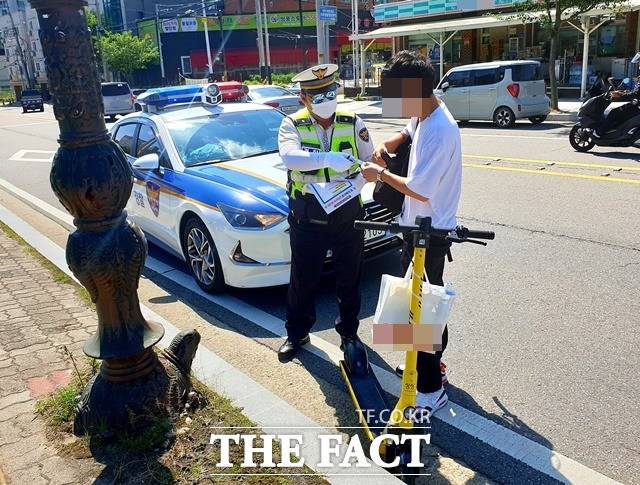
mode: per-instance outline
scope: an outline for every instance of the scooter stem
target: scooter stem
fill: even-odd
[[[399,399],[391,415],[387,425],[389,427],[398,427],[409,429],[414,428],[414,422],[405,416],[404,410],[409,407],[415,407],[416,403],[417,383],[417,351],[407,351],[405,359],[405,367],[402,378],[401,389]],[[411,288],[409,319],[410,324],[417,325],[421,320],[421,298],[427,248],[419,244],[414,248]]]

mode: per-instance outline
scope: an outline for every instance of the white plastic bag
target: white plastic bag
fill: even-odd
[[[433,285],[427,282],[423,282],[421,300],[421,315],[419,325],[411,325],[409,321],[409,312],[411,292],[412,264],[403,278],[392,276],[386,274],[382,276],[381,284],[377,306],[373,321],[373,345],[381,350],[398,351],[418,350],[432,352],[441,348],[442,333],[447,322],[456,294],[450,286],[444,287]]]

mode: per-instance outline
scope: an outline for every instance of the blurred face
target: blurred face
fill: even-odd
[[[398,118],[424,117],[430,113],[433,99],[432,86],[426,86],[425,81],[420,78],[382,78],[382,111],[383,117]]]

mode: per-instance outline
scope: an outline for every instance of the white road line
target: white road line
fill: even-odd
[[[23,149],[15,153],[8,159],[9,161],[24,162],[33,162],[48,163],[52,163],[56,151],[46,150],[31,150]],[[41,157],[25,156],[28,154],[34,154],[49,155],[46,157]]]
[[[331,434],[330,430],[322,426],[230,364],[201,344],[193,361],[192,371],[198,379],[229,398],[242,409],[246,416],[258,424],[265,423],[266,426],[257,426],[261,429],[282,430],[296,429],[302,432],[304,444],[301,455],[310,468],[321,475],[330,475],[326,480],[333,485],[354,485],[367,476],[376,476],[376,483],[395,485],[402,485],[403,482],[368,460],[370,473],[354,472],[334,466],[335,472],[327,474],[325,469],[319,469],[317,465],[321,459],[321,452],[317,439],[318,434]],[[68,267],[63,249],[13,213],[0,205],[0,219],[10,227],[32,247],[78,283],[79,282]],[[145,318],[161,324],[165,330],[165,334],[158,344],[160,348],[167,348],[180,330],[164,318],[142,304],[141,309]]]
[[[489,134],[481,134],[469,133],[465,131],[461,131],[462,136],[474,137],[505,138],[521,139],[538,140],[553,140],[560,141],[566,139],[568,144],[568,138],[564,136],[550,137],[515,135]]]
[[[46,124],[57,123],[57,120],[51,120],[47,121],[35,122],[30,123],[16,124],[0,126],[0,129],[8,129],[20,127],[33,126]]]
[[[564,483],[597,484],[617,484],[620,483],[564,455],[548,448],[450,401],[447,410],[435,414],[437,418],[542,473]],[[190,291],[236,314],[258,326],[280,337],[285,337],[284,321],[268,313],[229,295],[214,295],[204,292],[195,282],[191,276],[181,271],[173,269],[166,271],[169,266],[148,256],[146,266],[153,271],[160,270],[163,276]],[[14,192],[15,186],[0,179],[0,185],[35,209],[68,228],[72,217],[20,189]],[[337,364],[342,357],[340,347],[312,334],[310,344],[304,348],[329,362]],[[395,396],[399,395],[400,381],[395,374],[372,364],[373,369],[383,389]]]

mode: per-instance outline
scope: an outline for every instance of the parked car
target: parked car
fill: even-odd
[[[292,114],[299,110],[303,105],[298,95],[296,95],[284,88],[272,85],[249,85],[248,101],[251,101],[271,106],[279,109],[286,114]]]
[[[23,109],[23,113],[27,113],[29,111],[37,111],[44,112],[44,106],[42,93],[38,90],[24,90],[21,95],[21,104]]]
[[[222,102],[243,102],[247,101],[248,87],[245,85],[237,81],[222,81],[214,83],[218,86],[222,95]]]
[[[504,61],[461,66],[450,69],[437,86],[435,93],[443,100],[455,119],[460,121],[477,120],[492,120],[498,128],[511,128],[517,119],[527,118],[534,124],[542,123],[550,112],[550,101],[545,91],[545,84],[540,63],[536,61]]]
[[[301,83],[297,82],[295,83],[289,84],[286,88],[287,90],[296,95],[299,95],[301,91],[300,84]]]
[[[134,98],[134,105],[135,111],[141,111],[141,106],[137,101],[137,97],[141,94],[147,91],[146,89],[132,89],[132,94]]]
[[[258,103],[219,103],[219,92],[210,84],[206,89],[210,99],[203,103],[199,92],[187,86],[151,89],[139,98],[144,110],[119,119],[110,129],[114,140],[123,150],[132,166],[134,185],[127,207],[128,216],[140,226],[149,241],[183,259],[196,282],[206,291],[221,291],[226,286],[252,288],[288,284],[291,261],[289,241],[287,171],[278,153],[278,130],[285,115],[279,110]],[[381,231],[365,230],[365,254],[371,256],[398,249],[402,242],[396,236]],[[394,215],[372,199],[374,184],[370,183],[362,190],[366,221],[391,222]]]
[[[128,84],[124,82],[110,82],[108,83],[102,83],[101,87],[105,112],[105,116],[107,116],[112,120],[114,120],[116,115],[125,115],[135,111],[134,100],[134,96]]]

